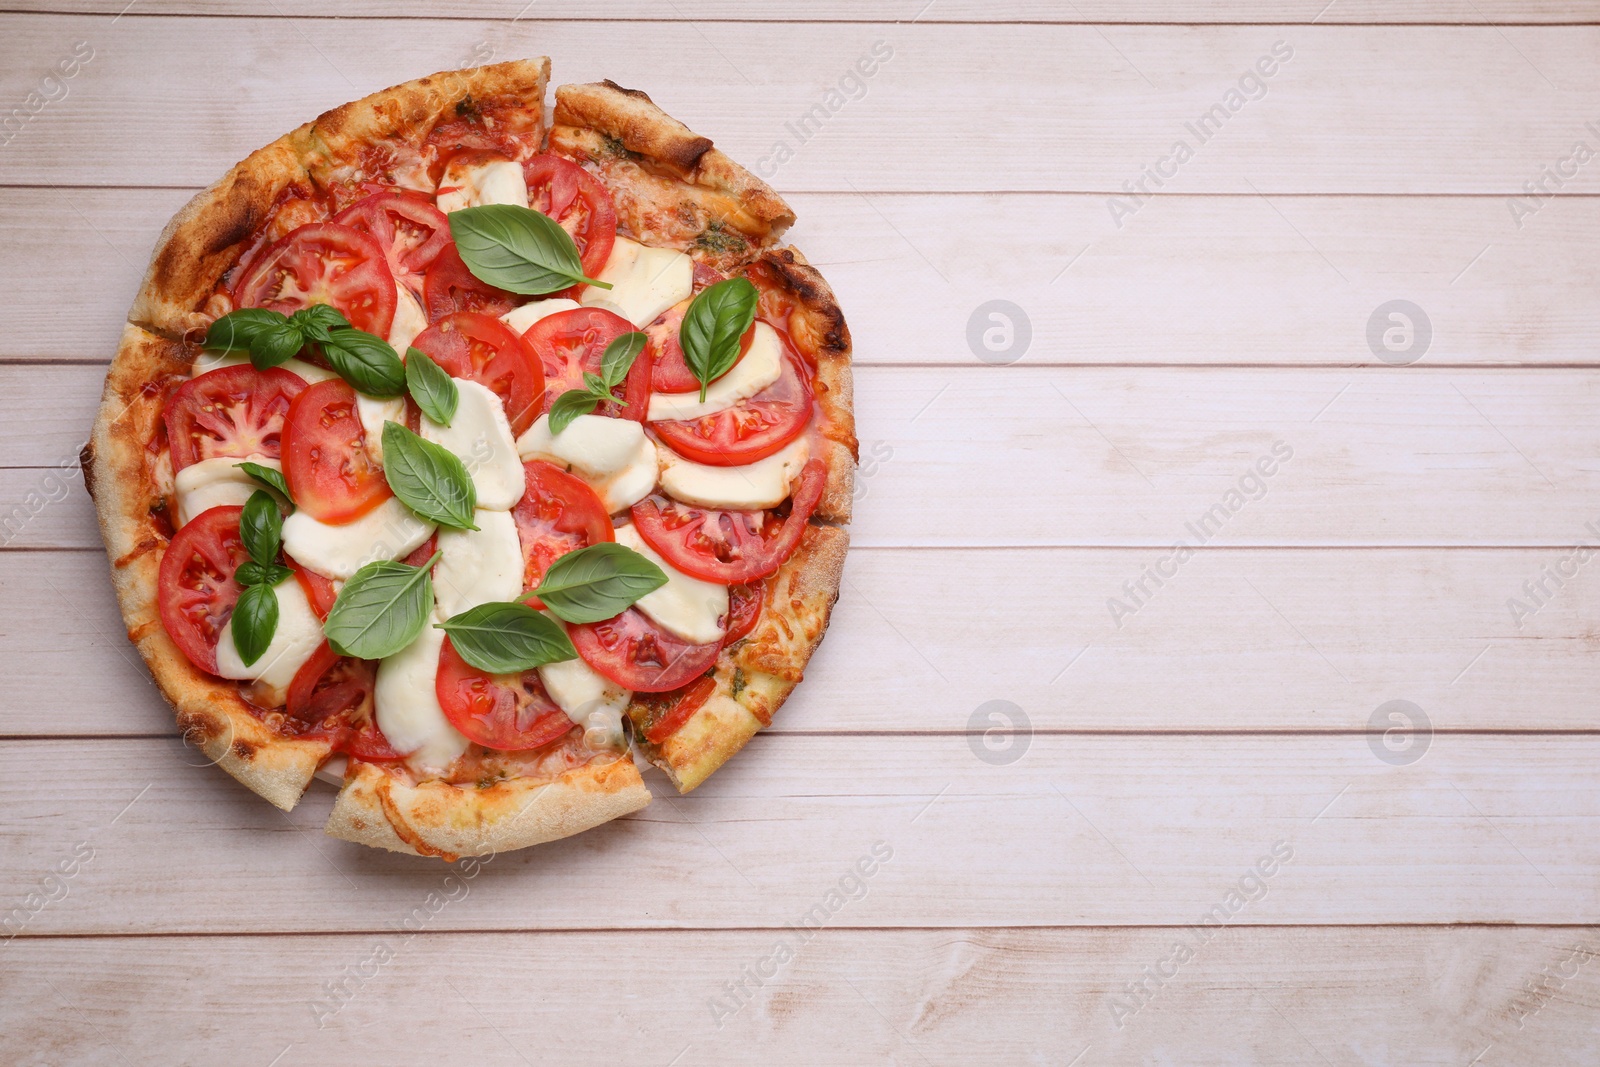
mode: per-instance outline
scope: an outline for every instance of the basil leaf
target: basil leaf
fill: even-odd
[[[380,399],[396,398],[404,394],[406,387],[406,375],[404,365],[393,348],[383,338],[352,327],[333,330],[320,344],[331,368],[360,393]]]
[[[263,565],[274,564],[281,544],[282,530],[282,516],[276,501],[266,490],[256,490],[251,495],[243,508],[240,519],[240,530],[241,538],[252,560]]]
[[[411,396],[423,413],[433,422],[442,426],[449,426],[459,404],[459,390],[451,376],[442,369],[425,353],[412,346],[408,351],[405,364],[407,386]]]
[[[294,506],[285,476],[280,471],[252,462],[246,461],[234,464],[258,483],[278,493],[293,511]]]
[[[589,391],[578,389],[572,389],[558,396],[549,409],[549,429],[552,434],[559,434],[579,416],[591,413],[601,401],[600,397]]]
[[[582,376],[584,381],[585,388],[598,399],[609,400],[613,399],[605,382],[601,377],[590,372],[584,371]]]
[[[476,279],[517,294],[540,296],[582,282],[608,289],[612,286],[583,275],[580,257],[570,235],[557,223],[541,212],[514,205],[488,205],[457,210],[448,215],[450,230],[460,256]]]
[[[380,561],[364,565],[342,588],[324,623],[324,634],[335,652],[364,659],[381,659],[399,652],[411,643],[422,630],[433,608],[434,599],[430,571],[441,554],[437,552],[425,565],[417,567],[394,561]]]
[[[443,446],[427,441],[405,427],[393,422],[385,422],[382,434],[384,469],[389,486],[402,503],[421,516],[439,524],[463,530],[477,530],[472,518],[476,500],[475,486],[460,459]]]
[[[275,563],[262,564],[254,560],[247,560],[237,568],[234,577],[236,582],[245,586],[265,585],[276,586],[294,575],[291,569]]]
[[[728,371],[738,361],[741,337],[753,324],[759,295],[754,285],[746,278],[736,277],[709,286],[694,298],[681,323],[679,337],[687,365],[701,383],[700,400],[704,401],[709,383]]]
[[[244,665],[249,666],[257,662],[270,646],[279,621],[279,606],[276,594],[270,585],[260,584],[247,587],[236,602],[230,622],[234,643]]]
[[[602,371],[601,375],[606,392],[622,383],[638,356],[643,350],[647,342],[647,335],[642,332],[634,331],[619,336],[609,343],[602,354],[601,363]]]
[[[486,603],[459,614],[437,626],[446,631],[456,651],[473,667],[495,674],[520,673],[548,663],[576,658],[577,652],[562,627],[539,612],[522,603]]]
[[[281,325],[289,321],[281,313],[265,308],[242,308],[224,315],[213,322],[208,329],[203,344],[204,349],[215,351],[248,351],[254,338],[265,329]]]
[[[350,323],[338,309],[326,304],[315,304],[294,312],[290,319],[298,327],[306,340],[320,343],[326,341],[334,330],[351,327]]]
[[[648,593],[666,584],[668,579],[660,567],[632,549],[612,541],[592,545],[557,558],[548,569],[541,584],[533,591],[551,612],[568,623],[591,623],[613,618]]]
[[[293,322],[285,321],[275,325],[264,327],[253,336],[249,351],[250,361],[256,369],[263,370],[278,366],[297,355],[304,346],[305,341],[298,327]]]

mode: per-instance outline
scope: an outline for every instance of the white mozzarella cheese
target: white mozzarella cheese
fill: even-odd
[[[364,564],[375,561],[400,559],[424,543],[436,527],[420,518],[393,496],[366,514],[347,524],[336,525],[320,522],[301,509],[288,516],[283,523],[284,551],[300,564],[328,579],[349,580]]]
[[[389,343],[403,360],[407,350],[421,333],[426,330],[429,324],[427,315],[417,298],[408,288],[397,285],[397,304],[388,339]]]
[[[437,600],[436,609],[438,618],[441,622],[482,603],[515,601],[523,591],[524,560],[515,520],[510,512],[478,509],[473,516],[479,530],[441,530],[437,541],[441,558],[432,575]]]
[[[411,767],[422,772],[442,773],[465,751],[470,742],[447,721],[438,700],[435,685],[444,632],[429,624],[409,646],[379,663],[375,685],[376,722],[385,737],[396,751],[406,754]]]
[[[406,402],[404,397],[380,399],[356,393],[356,410],[363,429],[365,449],[374,461],[381,464],[383,460],[382,435],[384,423],[391,421],[404,425],[406,416]]]
[[[253,454],[245,459],[234,457],[215,457],[190,464],[177,473],[175,483],[178,505],[178,526],[185,525],[202,512],[217,506],[243,506],[255,490],[263,488],[237,465],[249,461],[273,470],[281,471],[281,461],[258,454]]]
[[[634,605],[660,626],[686,641],[697,644],[706,644],[720,640],[725,632],[721,622],[728,612],[729,596],[727,586],[701,580],[676,570],[640,537],[632,524],[616,528],[616,540],[644,556],[661,568],[668,578],[667,584],[641,597]]]
[[[750,464],[730,467],[711,466],[687,460],[663,445],[659,450],[661,465],[660,481],[664,491],[677,500],[710,508],[749,510],[775,507],[790,495],[790,487],[803,469],[810,455],[810,434],[803,435],[774,455]]]
[[[544,318],[560,312],[576,309],[580,307],[577,302],[566,298],[552,298],[533,301],[515,308],[500,317],[502,322],[520,336],[535,323]]]
[[[525,493],[525,474],[502,402],[497,394],[477,381],[455,378],[459,399],[457,410],[448,428],[435,423],[424,414],[421,419],[421,436],[443,446],[461,459],[475,484],[477,508],[500,511],[510,510]]]
[[[582,304],[610,310],[642,329],[674,305],[691,296],[693,289],[693,261],[684,253],[670,249],[652,248],[618,235],[605,266],[597,279],[613,285],[609,290],[593,286],[586,286],[580,298]]]
[[[219,353],[203,352],[197,357],[193,366],[192,377],[223,367],[232,366],[249,362],[248,357],[242,353],[230,352]],[[309,384],[338,377],[333,371],[296,358],[292,358],[279,366],[299,376]]]
[[[774,328],[763,322],[756,322],[751,347],[733,367],[707,387],[705,401],[701,400],[698,390],[679,394],[651,393],[648,421],[683,420],[695,419],[730,408],[739,401],[755,395],[778,381],[783,371],[783,345]]]
[[[548,415],[540,417],[517,441],[518,453],[521,459],[548,458],[567,468],[595,490],[610,514],[618,513],[650,494],[657,481],[657,449],[638,422],[593,415],[580,415],[558,434],[550,434]]]
[[[283,702],[294,676],[317,649],[323,640],[322,623],[312,609],[298,580],[290,578],[274,587],[279,607],[279,619],[272,639],[262,656],[250,665],[244,664],[232,635],[232,618],[219,635],[217,651],[218,674],[224,678],[255,681],[267,690],[269,703],[275,705]]]
[[[540,679],[547,693],[573,722],[585,728],[585,741],[592,748],[621,748],[627,740],[622,726],[622,715],[631,699],[632,694],[595,671],[580,656],[572,659],[544,665],[538,668]],[[549,612],[545,612],[559,626],[566,626]]]
[[[526,185],[521,164],[502,158],[485,160],[478,153],[463,153],[445,167],[435,201],[438,209],[446,214],[464,208],[497,204],[509,204],[527,208],[529,204]]]

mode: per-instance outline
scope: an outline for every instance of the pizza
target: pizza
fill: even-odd
[[[563,838],[646,806],[651,795],[641,771],[654,764],[678,791],[692,791],[773,719],[821,641],[841,584],[856,460],[848,330],[829,285],[796,249],[779,243],[796,216],[770,187],[634,90],[609,82],[558,86],[547,122],[548,59],[538,58],[431,75],[342,106],[251,154],[181,210],[162,233],[128,319],[84,458],[126,627],[188,738],[242,784],[287,811],[319,776],[338,785],[327,833],[369,846],[454,860]]]

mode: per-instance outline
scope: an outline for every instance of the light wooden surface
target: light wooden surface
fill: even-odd
[[[1542,179],[1580,140],[1600,151],[1600,5],[1476,0],[1233,0],[1203,4],[937,0],[777,5],[523,2],[323,5],[296,0],[24,0],[0,15],[0,112],[23,103],[55,60],[87,40],[95,58],[0,150],[0,669],[0,921],[0,1063],[450,1062],[703,1064],[1600,1064],[1600,585],[1571,546],[1600,541],[1599,163]],[[827,644],[772,729],[701,790],[578,838],[465,871],[336,843],[319,830],[332,793],[320,786],[289,816],[260,803],[184,746],[121,632],[90,505],[73,467],[137,276],[166,217],[240,155],[326,108],[401,79],[468,62],[548,51],[560,81],[610,76],[639,88],[752,166],[879,39],[895,56],[771,177],[802,216],[792,235],[838,288],[856,338],[863,478],[846,585]],[[1123,190],[1280,39],[1294,56],[1145,204]],[[991,366],[968,345],[969,316],[993,298],[1022,307],[1033,341],[1013,363]],[[1369,319],[1392,299],[1421,306],[1433,336],[1415,363],[1392,366],[1368,345]],[[1205,546],[1171,570],[1170,547],[1219,502],[1231,510]],[[1240,483],[1277,442],[1293,451],[1269,477]]]

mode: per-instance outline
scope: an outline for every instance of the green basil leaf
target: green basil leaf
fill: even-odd
[[[568,553],[554,560],[534,593],[551,612],[568,623],[591,623],[613,618],[648,593],[666,584],[667,577],[660,567],[632,549],[614,542],[603,542]]]
[[[608,289],[612,286],[583,275],[580,257],[570,235],[557,223],[541,212],[514,205],[488,205],[457,210],[448,214],[450,230],[460,256],[475,278],[510,292],[527,295],[544,295],[582,282]]]
[[[305,341],[298,327],[289,320],[275,325],[264,327],[253,336],[249,351],[251,364],[259,370],[263,370],[278,366],[297,355],[304,346]]]
[[[263,565],[274,564],[281,546],[282,530],[282,516],[276,501],[270,493],[264,490],[255,490],[243,507],[240,519],[240,536],[252,560]]]
[[[622,383],[638,356],[643,351],[648,339],[644,332],[633,331],[619,336],[610,342],[602,354],[601,364],[604,387],[607,392]]]
[[[253,462],[246,461],[234,464],[258,483],[278,493],[292,511],[294,506],[286,479],[282,472]]]
[[[745,277],[733,277],[708,287],[695,297],[681,323],[679,337],[687,365],[701,383],[700,400],[704,401],[709,383],[728,371],[738,360],[741,337],[753,324],[759,295],[754,285]]]
[[[270,585],[261,584],[248,586],[237,600],[230,622],[234,643],[244,665],[253,665],[269,648],[276,631],[279,618],[279,606],[276,594]]]
[[[306,340],[320,343],[326,341],[334,330],[351,327],[350,323],[338,309],[326,304],[315,304],[294,312],[290,319],[300,330]]]
[[[438,425],[449,426],[459,404],[459,390],[451,376],[441,368],[425,353],[412,346],[408,351],[405,364],[407,386],[411,396],[425,416]]]
[[[433,609],[434,600],[430,571],[441,555],[437,552],[425,565],[417,567],[394,561],[380,561],[364,565],[342,588],[324,623],[323,632],[335,652],[364,659],[381,659],[399,652],[411,643],[423,629]]]
[[[293,570],[275,563],[263,564],[253,560],[247,560],[238,567],[234,576],[236,583],[245,586],[264,585],[275,586],[293,576]]]
[[[552,434],[559,434],[579,416],[591,413],[601,401],[600,397],[589,391],[578,389],[573,389],[559,395],[551,406],[549,413],[549,429]]]
[[[562,627],[541,613],[522,603],[486,603],[454,616],[438,626],[446,631],[456,651],[473,667],[495,674],[520,673],[549,663],[576,658],[577,652]]]
[[[443,446],[427,441],[405,427],[393,422],[385,422],[382,434],[384,469],[388,484],[403,504],[428,520],[457,529],[477,530],[472,518],[476,501],[475,486],[460,459]]]
[[[404,365],[395,351],[384,339],[353,327],[333,330],[320,345],[332,369],[360,393],[380,399],[396,398],[404,394],[407,380]]]
[[[254,338],[265,329],[282,325],[289,320],[281,313],[263,308],[243,308],[224,315],[213,322],[208,329],[203,344],[204,349],[215,351],[248,351]]]

